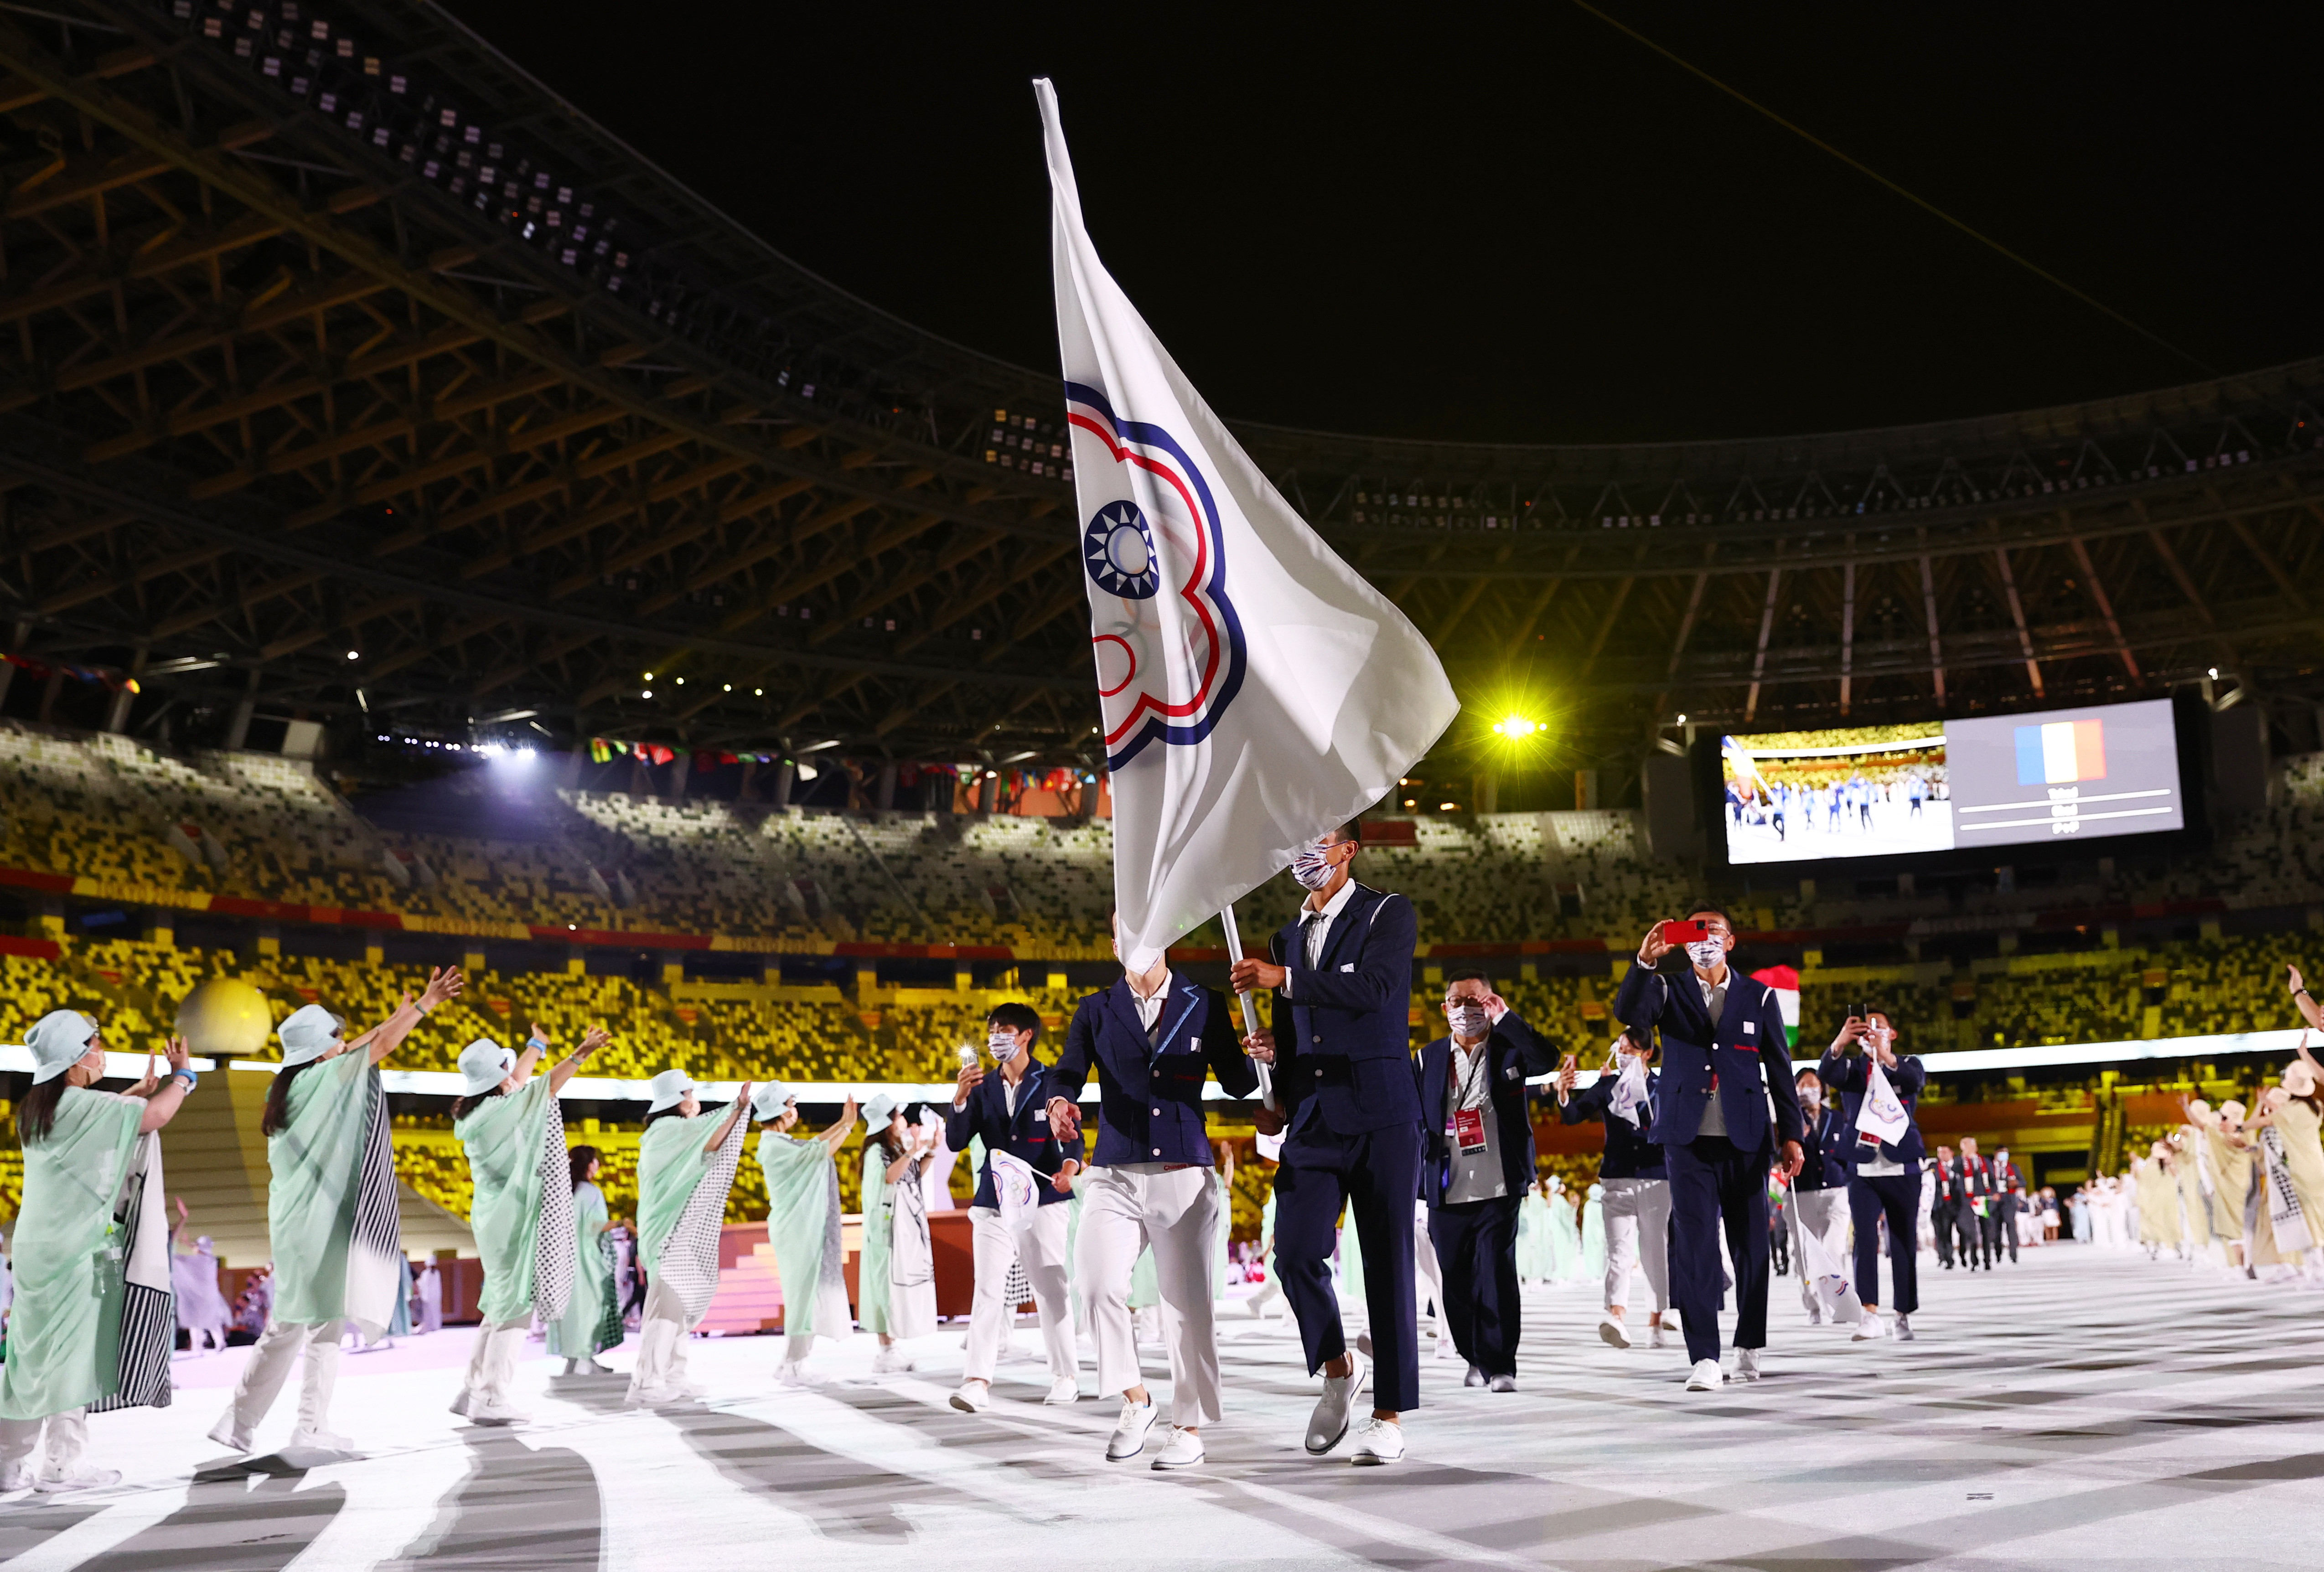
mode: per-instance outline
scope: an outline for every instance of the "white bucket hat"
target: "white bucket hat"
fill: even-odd
[[[89,1042],[100,1032],[99,1025],[94,1017],[69,1008],[49,1012],[26,1034],[26,1043],[34,1055],[33,1084],[43,1084],[64,1073],[86,1054]]]
[[[751,1103],[751,1114],[753,1120],[761,1123],[770,1121],[779,1117],[787,1104],[793,1100],[797,1094],[793,1089],[780,1083],[766,1082],[760,1085],[753,1091]]]
[[[656,1074],[650,1081],[650,1100],[648,1111],[650,1115],[677,1106],[687,1092],[696,1089],[696,1083],[681,1070],[670,1069]]]
[[[343,1030],[343,1023],[333,1013],[316,1004],[308,1004],[287,1017],[277,1031],[283,1048],[281,1065],[286,1069],[311,1062],[328,1050]]]
[[[478,1038],[462,1051],[457,1059],[457,1068],[464,1078],[463,1095],[472,1097],[484,1094],[498,1087],[514,1067],[515,1058],[513,1053],[488,1038]]]
[[[901,1105],[892,1094],[882,1091],[873,1094],[862,1106],[863,1116],[869,1126],[876,1132],[889,1125],[894,1114]]]

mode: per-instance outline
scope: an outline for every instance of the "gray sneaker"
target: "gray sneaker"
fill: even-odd
[[[1312,1455],[1322,1456],[1333,1450],[1345,1437],[1349,1430],[1351,1411],[1357,1393],[1360,1391],[1366,1373],[1366,1360],[1359,1354],[1351,1353],[1351,1374],[1343,1377],[1324,1376],[1323,1393],[1311,1416],[1305,1439],[1305,1450]]]
[[[1893,1336],[1895,1340],[1908,1342],[1916,1340],[1911,1327],[1908,1316],[1903,1313],[1898,1313],[1894,1317]]]

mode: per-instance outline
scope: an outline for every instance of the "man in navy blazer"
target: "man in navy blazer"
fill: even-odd
[[[1041,1028],[1039,1015],[1022,1003],[1005,1003],[994,1007],[987,1020],[988,1048],[999,1069],[991,1077],[974,1063],[962,1068],[945,1128],[946,1144],[953,1151],[965,1151],[972,1138],[982,1138],[986,1154],[970,1209],[974,1286],[962,1384],[951,1397],[953,1407],[976,1412],[986,1405],[1001,1342],[1014,1320],[1017,1306],[1005,1302],[1010,1265],[1020,1264],[1033,1292],[1052,1380],[1045,1402],[1067,1404],[1077,1398],[1077,1360],[1070,1304],[1065,1246],[1068,1221],[1065,1190],[1052,1182],[1038,1184],[1038,1207],[1031,1223],[1013,1231],[1001,1219],[993,1172],[993,1154],[1007,1152],[1031,1166],[1045,1181],[1055,1181],[1064,1163],[1083,1154],[1079,1136],[1060,1143],[1047,1116],[1050,1071],[1031,1053]]]
[[[1773,989],[1734,972],[1727,962],[1736,937],[1726,913],[1706,904],[1690,915],[1704,933],[1687,945],[1687,970],[1665,976],[1655,969],[1674,949],[1660,922],[1648,931],[1618,991],[1613,1013],[1629,1025],[1659,1027],[1664,1056],[1660,1099],[1651,1138],[1664,1147],[1672,1200],[1672,1290],[1692,1366],[1687,1390],[1711,1391],[1722,1382],[1718,1319],[1723,1279],[1716,1230],[1724,1226],[1737,1282],[1737,1374],[1747,1381],[1759,1378],[1758,1351],[1764,1347],[1769,1265],[1767,1177],[1772,1164],[1788,1180],[1802,1167],[1803,1123],[1793,1080],[1786,1031]]]
[[[1496,992],[1484,971],[1470,968],[1447,974],[1443,1008],[1451,1032],[1423,1047],[1416,1069],[1425,1145],[1421,1180],[1430,1236],[1441,1266],[1445,1311],[1456,1348],[1469,1365],[1465,1384],[1512,1393],[1522,1309],[1514,1249],[1518,1209],[1535,1177],[1536,1163],[1526,1085],[1528,1076],[1549,1073],[1556,1057]]]
[[[1249,1039],[1254,1059],[1275,1065],[1274,1093],[1283,1123],[1284,1144],[1277,1177],[1276,1262],[1280,1281],[1298,1322],[1311,1373],[1322,1370],[1325,1385],[1305,1437],[1310,1454],[1328,1454],[1348,1432],[1352,1399],[1362,1384],[1361,1360],[1346,1345],[1329,1265],[1343,1203],[1358,1230],[1375,1359],[1372,1416],[1360,1426],[1351,1461],[1358,1465],[1390,1464],[1404,1456],[1399,1414],[1418,1405],[1414,1232],[1421,1140],[1419,1098],[1412,1071],[1408,1019],[1417,919],[1410,900],[1354,883],[1348,869],[1360,846],[1353,822],[1297,849],[1291,871],[1309,894],[1296,918],[1273,937],[1270,961],[1245,959],[1230,970],[1233,990],[1275,989],[1273,1027]]]
[[[1877,1063],[1909,1121],[1925,1083],[1925,1068],[1918,1057],[1894,1053],[1897,1034],[1885,1013],[1875,1010],[1865,1019],[1850,1016],[1824,1055],[1817,1073],[1841,1098],[1849,1165],[1848,1195],[1855,1235],[1855,1283],[1863,1311],[1852,1340],[1873,1340],[1887,1335],[1878,1311],[1878,1223],[1885,1214],[1889,1229],[1895,1336],[1901,1340],[1914,1340],[1908,1317],[1917,1310],[1918,1206],[1924,1147],[1918,1127],[1909,1122],[1899,1138],[1888,1143],[1858,1126],[1874,1063]]]
[[[1048,1119],[1059,1140],[1079,1138],[1078,1095],[1093,1071],[1099,1080],[1101,1122],[1084,1194],[1074,1263],[1085,1322],[1096,1344],[1100,1393],[1121,1395],[1123,1406],[1105,1454],[1110,1461],[1124,1461],[1140,1453],[1158,1412],[1142,1378],[1128,1300],[1140,1249],[1153,1250],[1173,1384],[1172,1426],[1151,1466],[1167,1470],[1204,1461],[1200,1429],[1221,1417],[1220,1373],[1213,1312],[1220,1217],[1230,1203],[1213,1171],[1203,1100],[1206,1078],[1213,1073],[1230,1097],[1246,1098],[1258,1087],[1257,1072],[1240,1043],[1228,1003],[1215,991],[1172,975],[1167,959],[1079,1001],[1049,1082]]]

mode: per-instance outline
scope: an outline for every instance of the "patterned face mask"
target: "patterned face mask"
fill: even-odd
[[[996,1064],[1006,1064],[1018,1053],[1019,1048],[1016,1034],[1010,1031],[998,1030],[991,1033],[988,1038],[988,1050]]]
[[[1301,846],[1294,855],[1291,870],[1296,880],[1305,888],[1312,892],[1320,891],[1332,881],[1335,869],[1329,857],[1329,849],[1322,837]]]
[[[1463,1003],[1452,1007],[1447,1014],[1455,1036],[1471,1040],[1483,1037],[1490,1028],[1488,1010],[1480,1005]]]
[[[1715,968],[1722,961],[1725,952],[1723,942],[1715,936],[1689,942],[1685,948],[1693,965],[1706,970]]]

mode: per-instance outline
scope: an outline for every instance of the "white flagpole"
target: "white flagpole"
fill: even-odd
[[[1220,915],[1231,963],[1244,960],[1237,923],[1230,902]],[[1256,1066],[1262,1106],[1272,1111],[1278,1111],[1271,1084],[1271,1067],[1263,1063]],[[1237,995],[1246,1037],[1256,1033],[1257,1025],[1251,993],[1245,991]]]

